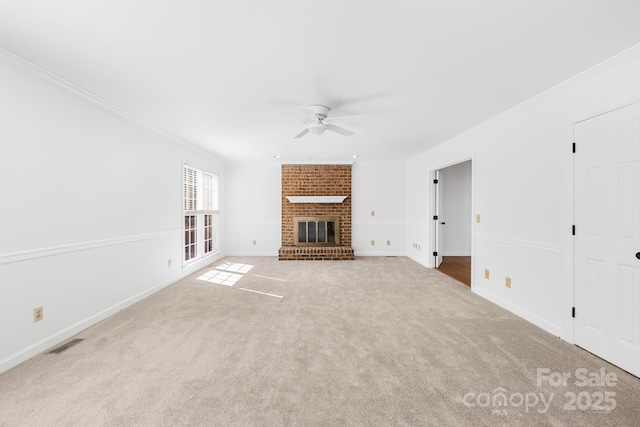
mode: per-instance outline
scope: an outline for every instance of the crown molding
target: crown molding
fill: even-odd
[[[521,111],[531,107],[548,99],[565,89],[629,61],[637,58],[640,54],[640,43],[639,43],[599,63],[564,81],[510,108],[447,140],[443,141],[430,149],[426,150],[419,154],[422,154],[442,144],[456,141],[465,137]]]
[[[195,150],[217,162],[225,163],[211,153],[192,143],[183,139],[163,128],[90,91],[52,72],[5,48],[0,46],[0,59],[5,61],[15,66],[49,82],[74,94],[90,101],[135,123],[152,131],[157,134],[174,142],[188,149]]]

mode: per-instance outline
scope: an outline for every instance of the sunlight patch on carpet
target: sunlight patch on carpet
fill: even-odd
[[[237,273],[246,274],[254,265],[247,264],[228,262],[224,263],[219,265],[214,268],[217,270],[228,271]]]
[[[273,280],[285,282],[288,281],[285,279],[276,278],[272,277],[259,275],[252,275],[255,277],[263,278]]]
[[[284,298],[282,297],[284,296],[275,294],[264,292],[258,291],[245,288],[238,288],[238,289],[246,291],[263,295],[270,296],[278,298]]]
[[[206,281],[212,283],[228,286],[232,286],[254,267],[253,265],[247,264],[228,262],[226,262],[215,267],[199,277],[198,280]]]
[[[214,269],[209,271],[198,278],[198,280],[208,281],[207,282],[229,286],[233,286],[236,282],[244,276],[241,274],[237,274],[223,271],[219,271]]]

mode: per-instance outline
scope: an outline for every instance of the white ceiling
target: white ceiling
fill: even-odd
[[[364,160],[404,160],[416,155],[640,42],[640,0],[396,0],[392,1],[332,0],[209,1],[205,0],[0,0],[0,45],[185,140],[200,146],[228,162],[272,161],[275,154],[282,160],[350,160],[354,153]],[[293,139],[303,128],[304,115],[298,107],[319,103],[334,108],[330,115],[365,114],[369,115],[336,123],[355,132],[349,139],[332,132]]]

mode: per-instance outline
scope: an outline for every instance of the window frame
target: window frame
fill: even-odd
[[[183,168],[183,265],[187,265],[219,252],[219,175],[193,166],[185,162]]]

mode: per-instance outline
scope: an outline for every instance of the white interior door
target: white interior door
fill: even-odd
[[[575,339],[576,344],[637,376],[640,376],[640,154],[640,104],[636,104],[578,123],[575,128],[576,143],[575,166],[575,219],[576,223],[575,252]]]
[[[435,171],[434,178],[435,203],[434,216],[435,241],[434,244],[434,267],[437,268],[441,265],[442,261],[443,243],[443,230],[442,226],[444,223],[442,219],[443,211],[442,175],[439,171]]]

